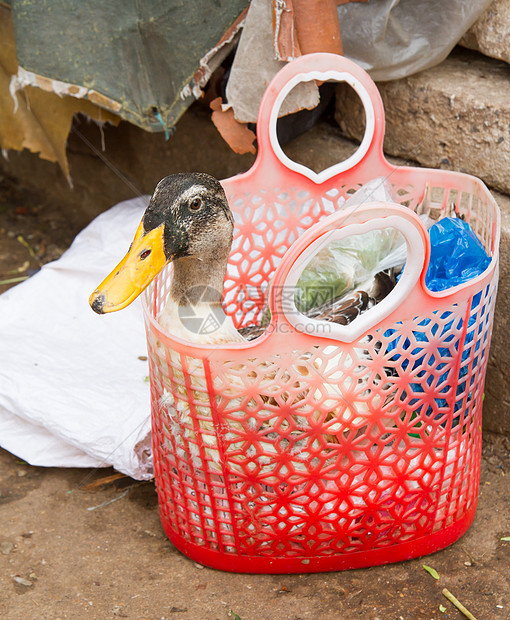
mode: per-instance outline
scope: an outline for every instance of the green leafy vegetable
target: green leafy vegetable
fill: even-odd
[[[310,260],[299,279],[295,291],[295,301],[297,309],[302,312],[321,305],[354,290],[359,286],[371,281],[374,275],[380,270],[381,261],[387,257],[393,249],[403,244],[403,238],[397,229],[387,228],[350,236],[338,241],[333,241],[323,248]]]

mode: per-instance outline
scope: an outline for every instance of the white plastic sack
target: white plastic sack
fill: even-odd
[[[112,467],[137,479],[152,478],[152,460],[150,444],[150,400],[147,362],[138,358],[146,355],[146,343],[140,299],[121,312],[103,316],[95,315],[88,303],[88,296],[122,258],[134,235],[147,203],[147,199],[139,198],[119,204],[102,214],[77,236],[69,250],[58,260],[45,266],[31,278],[0,296],[0,446],[33,465],[68,467]]]
[[[436,65],[446,58],[455,45],[486,9],[493,0],[372,0],[367,3],[349,2],[338,7],[343,47],[345,56],[354,61],[367,71],[374,81],[383,81],[403,78]]]

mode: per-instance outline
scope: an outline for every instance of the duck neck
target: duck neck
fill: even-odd
[[[181,306],[186,305],[196,306],[200,304],[221,305],[222,296],[227,263],[227,257],[214,257],[210,256],[205,259],[200,260],[194,257],[184,257],[177,260],[173,263],[173,275],[170,292],[170,297],[174,303]]]

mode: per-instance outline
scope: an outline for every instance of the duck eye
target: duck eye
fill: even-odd
[[[199,198],[197,197],[193,199],[190,204],[190,208],[194,210],[198,210],[201,206],[202,204],[202,200]]]
[[[147,250],[142,251],[139,256],[140,260],[145,260],[151,253],[151,249],[147,249]]]

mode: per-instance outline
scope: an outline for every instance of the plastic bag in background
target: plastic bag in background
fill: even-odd
[[[397,79],[408,76],[433,66],[443,61],[460,39],[491,3],[491,0],[372,0],[367,3],[347,3],[338,7],[344,55],[357,63],[366,70],[375,82]]]
[[[146,357],[141,357],[147,350],[141,303],[137,301],[117,315],[98,316],[92,312],[87,301],[90,293],[104,275],[106,268],[116,264],[137,227],[148,203],[148,197],[140,197],[121,203],[101,214],[76,237],[71,246],[58,260],[45,265],[32,277],[0,295],[0,446],[35,466],[70,467],[103,467],[110,466],[138,480],[153,478],[151,441],[150,390]]]
[[[371,0],[367,2],[351,2],[338,6],[338,11],[344,55],[364,68],[376,82],[405,77],[440,63],[490,4],[493,0]],[[288,3],[274,2],[272,11],[270,0],[252,0],[227,82],[226,93],[228,104],[233,110],[236,119],[242,122],[256,122],[261,99],[266,86],[284,63],[279,61],[278,40],[273,28],[283,13],[288,14]],[[313,82],[300,82],[283,101],[279,116],[316,106],[318,94],[316,86]],[[310,13],[309,22],[313,28],[314,15]]]
[[[433,291],[441,291],[461,284],[481,274],[488,266],[491,260],[480,241],[469,224],[461,219],[447,217],[440,220],[430,228],[429,232],[431,244],[431,253],[429,265],[426,275],[426,286]]]

